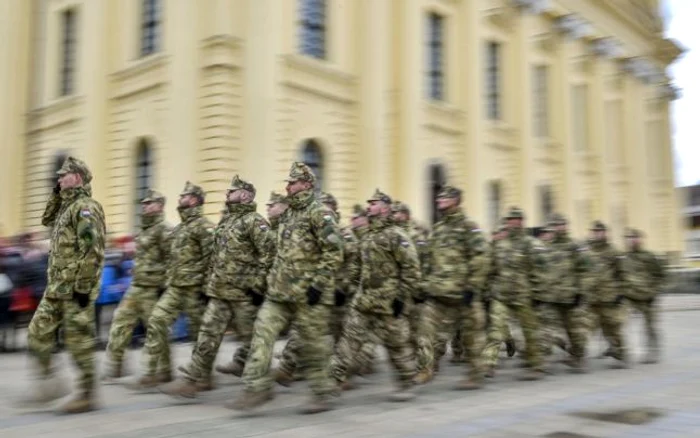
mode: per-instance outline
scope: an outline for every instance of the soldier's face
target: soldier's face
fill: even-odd
[[[567,225],[563,224],[561,224],[555,226],[555,231],[556,229],[557,234],[566,234],[567,232]]]
[[[387,215],[388,211],[388,206],[384,203],[380,201],[370,201],[367,210],[368,216],[374,217],[383,215]]]
[[[73,173],[67,173],[59,176],[58,179],[59,184],[62,190],[74,188],[80,186],[82,183],[82,179],[79,174]]]
[[[508,227],[512,229],[521,228],[522,228],[522,219],[516,218],[511,218],[507,220]]]
[[[240,203],[243,199],[244,198],[242,190],[228,190],[226,196],[226,201],[229,203]]]
[[[403,212],[394,212],[393,215],[393,219],[398,223],[404,223],[408,221],[409,220],[408,215],[407,215]]]
[[[368,221],[367,217],[363,216],[358,216],[351,219],[351,224],[354,229],[360,228],[368,225]]]
[[[306,181],[296,180],[298,181],[289,182],[287,183],[286,190],[288,195],[291,196],[302,191],[306,190],[310,188],[310,184]]]
[[[273,203],[275,204],[268,205],[267,208],[267,214],[269,219],[273,219],[278,217],[287,209],[287,205],[282,203]]]
[[[454,198],[441,197],[436,199],[437,209],[443,211],[452,207],[456,205],[456,199]]]
[[[162,212],[163,210],[163,206],[161,203],[157,202],[148,202],[143,204],[143,214],[148,215],[156,214]]]
[[[186,195],[181,195],[179,199],[179,206],[182,207],[191,207],[197,204],[197,199],[193,196],[189,194],[184,194]]]
[[[630,237],[626,238],[626,245],[628,249],[637,249],[639,248],[641,244],[641,240],[638,238],[633,237]]]
[[[607,239],[607,235],[606,231],[599,230],[597,231],[593,231],[593,236],[594,240],[599,241],[604,241]]]

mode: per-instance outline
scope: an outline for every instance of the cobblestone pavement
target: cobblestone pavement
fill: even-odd
[[[688,437],[700,435],[700,339],[697,335],[697,321],[700,316],[700,297],[690,296],[663,297],[661,321],[665,349],[663,362],[656,365],[636,365],[630,370],[609,369],[611,359],[589,359],[591,372],[584,375],[569,374],[563,365],[552,364],[552,375],[539,382],[516,381],[518,359],[505,359],[497,376],[483,391],[459,392],[452,389],[461,372],[460,367],[450,365],[444,359],[441,374],[431,383],[419,389],[419,397],[413,402],[397,404],[385,400],[393,388],[386,361],[382,360],[379,373],[362,380],[360,388],[343,394],[334,411],[313,416],[297,415],[297,409],[310,393],[303,381],[290,388],[275,387],[278,397],[253,415],[246,416],[223,408],[222,404],[241,392],[243,386],[233,377],[217,376],[219,388],[187,404],[158,393],[136,394],[120,385],[102,386],[99,393],[103,409],[97,412],[68,417],[16,408],[14,402],[27,388],[27,359],[25,354],[0,355],[0,434],[3,438],[20,437],[102,437],[106,438],[217,437],[426,437],[544,437],[557,438]],[[643,355],[641,319],[633,315],[627,330],[635,361]],[[191,345],[181,344],[174,347],[175,363],[181,364],[187,361]],[[226,341],[218,361],[228,361],[236,345]],[[590,356],[596,356],[603,350],[599,335],[591,343]],[[130,354],[132,368],[137,368],[140,353],[133,350]],[[621,410],[633,411],[624,415],[615,413]],[[62,361],[67,364],[69,360],[64,354]]]

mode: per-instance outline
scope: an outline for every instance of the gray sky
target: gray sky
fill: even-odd
[[[675,39],[688,50],[680,60],[673,64],[670,71],[676,85],[681,88],[682,95],[681,99],[674,101],[672,107],[672,127],[676,168],[676,185],[682,186],[700,183],[700,147],[698,147],[700,130],[700,116],[697,112],[700,108],[700,53],[693,49],[700,49],[700,31],[698,27],[698,19],[700,15],[700,0],[665,0],[663,7],[664,13],[667,18],[667,33],[668,37]]]

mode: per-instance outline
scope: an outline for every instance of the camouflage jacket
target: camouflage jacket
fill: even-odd
[[[492,262],[491,258],[495,252],[495,246],[497,242],[496,240],[491,240],[488,244],[488,271],[485,280],[484,289],[483,287],[481,296],[483,301],[488,301],[492,299],[494,294],[493,289],[496,277],[496,273],[494,269],[492,269]]]
[[[392,314],[392,303],[396,298],[406,303],[409,298],[417,296],[420,277],[420,270],[418,256],[414,245],[407,233],[386,218],[372,218],[367,236],[361,242],[361,290],[352,303],[356,309],[365,312],[384,314]]]
[[[552,303],[570,304],[574,303],[576,294],[586,294],[585,277],[589,266],[588,255],[588,247],[577,243],[566,235],[557,235],[546,247],[547,268],[545,274],[546,287],[541,288],[537,297],[540,301]]]
[[[493,252],[491,256],[491,273],[493,277],[492,292],[492,298],[499,300],[507,304],[522,305],[529,305],[532,298],[537,296],[545,283],[543,277],[546,268],[545,247],[539,240],[525,234],[523,229],[511,229],[507,237],[497,242],[493,247]]]
[[[181,287],[204,286],[209,268],[209,263],[214,241],[214,225],[207,219],[203,215],[201,206],[189,208],[178,208],[181,219],[181,223],[176,226],[172,233],[171,259],[168,268],[167,274],[169,286]]]
[[[644,250],[635,250],[626,252],[623,265],[626,283],[625,296],[630,299],[641,301],[647,301],[654,298],[659,292],[665,277],[664,269],[661,263],[652,252]]]
[[[274,233],[265,219],[256,212],[256,204],[251,204],[228,204],[226,213],[214,232],[214,244],[210,264],[210,272],[206,291],[207,295],[221,299],[235,301],[245,301],[249,299],[246,295],[247,290],[253,290],[263,295],[267,288],[266,279],[274,254]]]
[[[93,299],[97,298],[104,261],[105,236],[106,232],[104,211],[101,205],[91,197],[90,186],[62,190],[59,195],[51,194],[42,219],[42,225],[51,227],[47,288],[44,295],[48,298],[59,299],[70,299],[74,291],[79,293],[90,294]]]
[[[480,229],[473,222],[468,219],[460,209],[456,209],[441,216],[439,220],[434,226],[428,241],[428,256],[425,268],[425,280],[423,284],[423,289],[428,295],[442,300],[457,301],[461,300],[465,291],[470,290],[478,294],[484,289],[489,268],[489,248]]]
[[[154,215],[143,215],[141,220],[142,226],[142,230],[136,238],[136,248],[132,282],[135,286],[156,287],[164,287],[166,282],[166,274],[172,242],[171,237],[172,227],[164,221],[164,215],[162,213]]]
[[[624,255],[607,242],[592,242],[590,246],[590,250],[591,269],[588,276],[589,290],[589,302],[592,304],[609,304],[614,302],[617,296],[623,293],[624,269],[623,265]]]
[[[409,235],[416,248],[422,273],[424,270],[425,264],[429,253],[427,243],[428,236],[424,230],[419,227],[413,222],[405,222],[398,225]]]
[[[277,237],[277,251],[268,278],[268,297],[271,301],[300,303],[305,302],[307,290],[311,286],[322,292],[321,303],[330,305],[334,302],[335,275],[343,260],[343,241],[334,218],[316,198],[312,190],[307,190],[289,197],[289,207],[283,215]]]
[[[359,241],[353,232],[350,226],[341,228],[340,233],[344,240],[344,248],[343,261],[340,268],[337,273],[336,278],[336,288],[344,292],[348,298],[353,297],[356,293],[360,286],[361,261]]]

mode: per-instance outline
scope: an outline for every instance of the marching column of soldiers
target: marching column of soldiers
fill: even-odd
[[[295,162],[290,169],[285,196],[273,192],[267,204],[268,220],[257,213],[255,185],[235,176],[225,194],[225,209],[217,226],[203,216],[204,190],[188,181],[179,198],[180,224],[173,228],[164,221],[165,196],[151,189],[144,199],[132,284],[115,312],[109,337],[103,383],[112,383],[128,374],[123,355],[139,319],[147,328],[143,376],[129,385],[139,391],[157,389],[170,396],[190,398],[215,387],[212,370],[242,378],[246,389],[226,406],[235,410],[251,410],[274,398],[274,383],[287,386],[300,379],[309,381],[311,394],[301,412],[316,413],[332,409],[334,398],[354,386],[353,377],[373,373],[377,344],[386,347],[397,387],[389,400],[400,402],[415,398],[415,386],[429,383],[440,370],[439,363],[451,344],[452,362],[465,364],[464,376],[456,389],[477,390],[496,374],[502,348],[512,357],[519,351],[523,359],[522,380],[540,380],[554,365],[554,346],[562,350],[565,364],[575,372],[587,372],[587,343],[600,329],[609,348],[601,356],[615,359],[616,368],[631,365],[623,330],[630,309],[644,316],[648,346],[645,363],[656,363],[660,357],[655,302],[665,278],[661,261],[642,247],[642,233],[630,228],[626,233],[626,251],[617,250],[608,240],[606,225],[594,221],[588,241],[578,242],[568,235],[566,218],[554,213],[539,239],[527,234],[523,210],[512,206],[489,240],[462,207],[462,190],[446,185],[435,198],[439,219],[428,232],[413,223],[409,207],[377,189],[365,206],[354,205],[349,226],[339,227],[338,201],[329,193],[317,194],[315,176],[306,164]],[[81,373],[76,396],[59,408],[62,413],[80,413],[97,409],[94,310],[104,258],[105,218],[101,205],[91,197],[92,174],[84,162],[69,156],[59,171],[42,223],[52,228],[48,287],[29,326],[28,343],[37,382],[24,401],[32,405],[49,403],[70,393],[51,361],[56,329],[64,324],[66,345]],[[179,314],[186,313],[194,343],[189,363],[177,367],[182,377],[175,378],[167,333]],[[240,344],[230,362],[213,367],[227,329],[232,328]],[[287,328],[290,334],[277,368],[271,371],[274,344]],[[525,345],[515,343],[510,323],[520,326]]]

